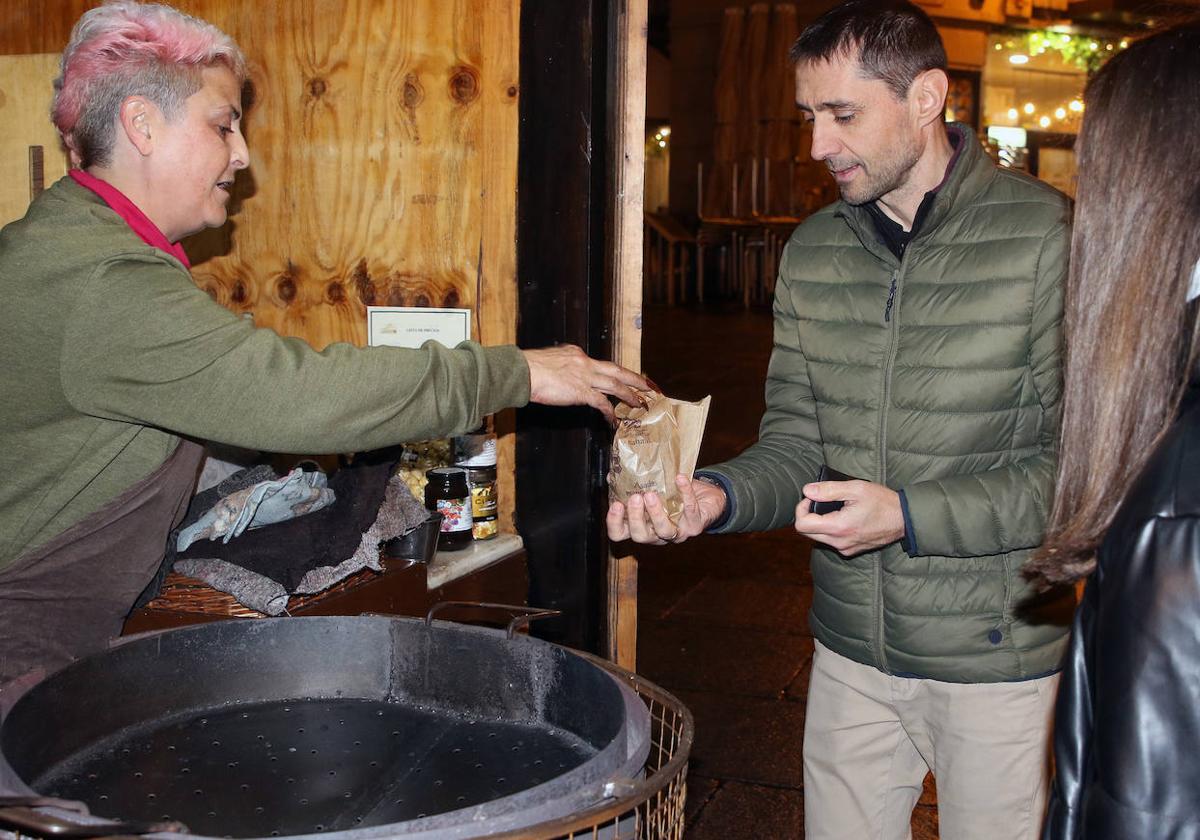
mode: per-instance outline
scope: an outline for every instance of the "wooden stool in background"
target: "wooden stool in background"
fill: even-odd
[[[651,298],[674,305],[677,299],[681,302],[686,302],[692,250],[696,245],[696,236],[685,228],[678,220],[668,214],[645,212],[645,224],[644,247],[645,252],[644,267],[645,284]],[[703,287],[697,283],[697,298],[703,302]]]

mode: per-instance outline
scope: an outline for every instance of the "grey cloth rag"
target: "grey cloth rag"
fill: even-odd
[[[212,541],[220,537],[224,544],[248,530],[280,522],[322,509],[335,502],[335,494],[328,486],[328,480],[324,473],[318,471],[308,472],[297,467],[284,477],[261,482],[223,497],[197,521],[179,532],[175,551],[184,552],[196,541],[207,538]]]
[[[183,559],[175,561],[174,570],[189,577],[203,581],[213,588],[231,595],[242,605],[270,616],[285,614],[289,595],[282,585],[264,576],[219,559],[209,558],[205,559]]]
[[[358,547],[352,556],[338,565],[319,567],[307,572],[295,591],[299,594],[312,594],[322,591],[335,583],[366,566],[377,571],[383,570],[379,560],[381,543],[409,533],[428,518],[429,512],[413,495],[401,476],[395,475],[388,481],[384,501],[379,510],[376,520],[364,534]]]
[[[380,544],[390,539],[406,535],[427,519],[430,513],[415,499],[400,475],[389,478],[381,506],[374,521],[364,534],[355,552],[345,560],[335,565],[317,567],[308,571],[292,593],[279,583],[242,567],[214,558],[177,559],[173,567],[176,571],[204,582],[213,588],[231,595],[241,604],[268,615],[277,616],[285,613],[290,594],[314,594],[323,591],[364,568],[382,571],[380,560]]]

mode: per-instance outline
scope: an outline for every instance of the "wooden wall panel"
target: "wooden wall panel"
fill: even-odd
[[[306,339],[318,349],[334,341],[366,342],[366,304],[474,307],[473,335],[488,344],[512,343],[516,335],[515,219],[519,60],[519,3],[514,0],[304,0],[265,5],[247,0],[176,0],[179,9],[212,22],[233,36],[250,60],[250,97],[243,126],[251,153],[251,168],[238,176],[230,224],[186,240],[197,283],[230,309],[253,313],[257,324]],[[0,55],[62,51],[75,19],[98,0],[0,0]],[[502,521],[511,522],[514,495],[510,468],[501,467]],[[512,464],[511,434],[500,443],[502,463]],[[511,419],[500,419],[501,431],[511,430]]]
[[[84,11],[99,4],[99,0],[0,0],[0,54],[60,53],[67,42],[71,28]]]
[[[515,30],[485,53],[484,28],[489,16],[511,17],[508,0],[470,0],[393,3],[382,0],[313,0],[282,5],[274,15],[264,15],[250,4],[205,0],[207,16],[235,34],[252,60],[253,105],[245,128],[253,156],[251,194],[245,197],[231,251],[200,266],[196,279],[232,308],[253,311],[258,323],[321,345],[338,340],[365,341],[365,304],[476,306],[483,281],[485,172],[493,182],[508,180],[508,191],[489,202],[489,220],[507,251],[508,277],[492,276],[492,282],[513,286],[515,164],[484,167],[484,152],[490,143],[515,160],[515,45]],[[487,258],[498,269],[505,261],[492,247]],[[497,319],[481,313],[494,333]]]
[[[478,261],[478,293],[477,304],[479,339],[484,344],[516,343],[518,300],[516,253],[516,190],[517,184],[520,2],[512,2],[493,2],[483,17],[483,66],[490,68],[490,83],[482,87],[480,124],[476,146],[481,159],[482,228]],[[506,411],[496,418],[499,463],[505,467],[498,471],[499,493],[499,520],[506,529],[514,522],[516,494],[515,489],[515,413]]]
[[[32,197],[31,147],[39,147],[41,159],[41,184],[47,187],[67,172],[67,156],[48,117],[52,91],[48,81],[57,73],[58,55],[50,52],[25,55],[0,56],[0,124],[10,127],[0,137],[0,226],[23,216]]]

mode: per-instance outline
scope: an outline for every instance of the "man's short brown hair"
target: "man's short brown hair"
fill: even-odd
[[[825,61],[838,57],[856,58],[865,76],[884,81],[899,99],[904,98],[917,74],[932,69],[945,69],[947,62],[944,46],[935,25],[923,10],[904,0],[848,0],[825,13],[805,29],[789,51],[789,58],[794,63]]]

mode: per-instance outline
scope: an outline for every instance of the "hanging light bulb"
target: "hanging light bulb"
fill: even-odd
[[[1044,115],[1038,118],[1038,124],[1043,128],[1048,128],[1051,122],[1050,118]]]
[[[1018,65],[1023,65],[1029,62],[1029,56],[1021,53],[1014,53],[1008,57],[1011,64]]]
[[[1056,119],[1061,120],[1065,119],[1067,115],[1067,111],[1062,107],[1060,107],[1055,110],[1054,115]]]
[[[1018,121],[1019,113],[1016,108],[1009,108],[1007,112],[1008,119],[1011,121]]]
[[[1083,111],[1083,103],[1077,99],[1073,99],[1068,105],[1069,110],[1073,112],[1078,113]]]
[[[664,126],[660,131],[661,135],[664,137],[670,136],[671,131],[670,127]]]
[[[1034,114],[1035,110],[1035,105],[1031,102],[1026,102],[1022,109],[1026,115],[1030,115]]]
[[[1124,49],[1128,47],[1128,41],[1124,39],[1122,39],[1119,44],[1120,49]]]

